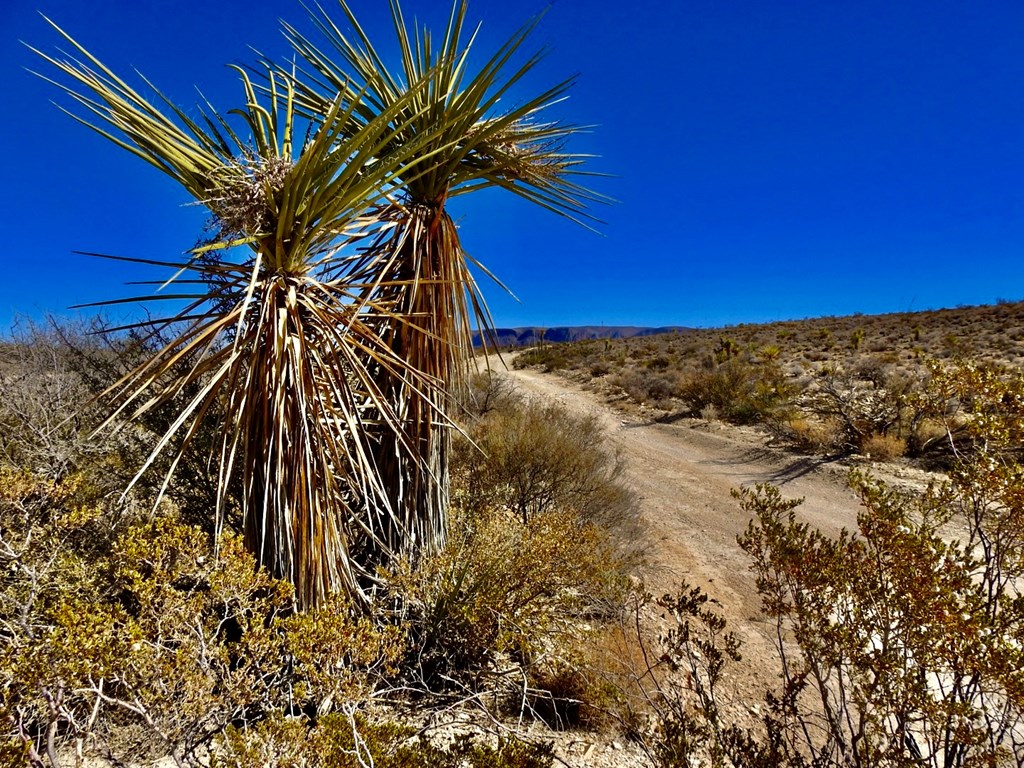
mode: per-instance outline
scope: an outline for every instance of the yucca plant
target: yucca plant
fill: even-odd
[[[586,205],[600,198],[575,181],[585,156],[564,152],[563,145],[580,127],[542,120],[545,110],[562,98],[572,81],[567,79],[505,110],[498,104],[541,60],[542,52],[513,63],[537,20],[521,28],[473,74],[469,62],[474,35],[465,35],[466,2],[455,2],[439,46],[426,28],[407,25],[398,0],[391,0],[390,7],[402,64],[399,72],[391,73],[347,4],[339,1],[350,30],[346,33],[322,12],[313,19],[325,42],[319,46],[287,24],[284,32],[299,56],[296,101],[304,115],[321,115],[339,100],[350,107],[344,132],[351,137],[384,118],[393,128],[381,158],[402,158],[394,173],[402,197],[384,201],[373,213],[383,225],[366,247],[365,258],[373,265],[362,300],[382,303],[393,308],[394,315],[380,316],[379,335],[409,371],[417,372],[426,385],[417,387],[409,376],[395,375],[395,368],[368,361],[403,427],[379,431],[370,443],[394,512],[386,542],[389,549],[413,554],[435,550],[443,544],[446,526],[449,452],[453,398],[464,384],[472,354],[471,326],[475,323],[486,333],[493,326],[469,267],[477,263],[465,252],[447,206],[450,198],[488,187],[504,188],[546,208],[579,221],[587,218]],[[429,168],[424,169],[421,157],[430,154]]]
[[[284,69],[268,62],[240,73],[245,105],[225,118],[207,104],[195,119],[160,95],[162,113],[58,28],[80,58],[41,55],[73,83],[61,86],[82,108],[75,118],[177,180],[213,216],[213,237],[179,261],[130,260],[176,269],[167,283],[188,288],[157,297],[184,303],[168,317],[138,325],[181,329],[149,359],[108,391],[116,406],[108,423],[143,414],[193,391],[139,475],[164,451],[171,451],[171,474],[202,422],[217,409],[227,414],[219,455],[218,520],[222,520],[228,483],[239,477],[247,543],[264,566],[295,583],[299,606],[315,605],[331,590],[344,589],[360,600],[376,569],[395,555],[437,550],[445,538],[452,401],[468,371],[473,317],[484,331],[492,325],[446,205],[450,197],[486,187],[502,187],[579,222],[595,196],[573,180],[584,157],[563,152],[563,142],[579,128],[537,119],[569,87],[567,80],[504,112],[497,102],[538,63],[538,53],[513,69],[511,62],[536,22],[517,31],[473,76],[467,70],[472,38],[464,42],[465,3],[454,4],[442,44],[435,52],[428,30],[409,29],[395,0],[391,9],[403,64],[399,75],[389,73],[347,5],[341,3],[354,43],[325,15],[313,15],[338,65],[289,25],[284,30],[299,56],[298,63]],[[180,362],[191,357],[200,361],[182,375]]]
[[[405,92],[367,120],[359,91],[350,89],[303,118],[296,110],[295,84],[287,72],[267,72],[260,93],[240,69],[244,105],[225,118],[206,105],[195,119],[160,95],[167,115],[147,100],[57,27],[76,55],[57,57],[39,53],[72,84],[60,85],[80,107],[72,116],[175,179],[213,215],[212,238],[179,261],[128,260],[176,269],[168,284],[185,289],[156,296],[182,303],[153,327],[181,329],[151,359],[128,374],[107,393],[116,404],[108,423],[156,408],[184,390],[196,392],[163,435],[144,469],[178,436],[170,472],[193,434],[217,402],[227,414],[218,457],[221,489],[218,516],[222,520],[228,480],[239,472],[246,543],[266,568],[294,584],[299,607],[313,606],[339,588],[361,599],[366,580],[392,543],[394,494],[383,484],[364,432],[371,417],[376,435],[398,432],[388,440],[414,466],[417,459],[403,433],[405,416],[392,404],[395,388],[420,395],[436,385],[403,360],[390,328],[407,322],[406,307],[396,314],[397,299],[363,280],[391,269],[386,237],[372,254],[354,257],[343,249],[353,238],[372,237],[379,223],[366,212],[389,205],[398,176],[404,184],[429,168],[446,142],[418,122],[416,137],[397,143],[394,134],[423,119],[417,102],[430,82],[412,83]],[[175,363],[190,355],[200,362],[175,376]],[[152,300],[148,295],[120,301]]]

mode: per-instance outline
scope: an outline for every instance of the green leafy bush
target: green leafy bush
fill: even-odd
[[[736,358],[730,354],[719,362],[685,375],[677,395],[687,406],[692,413],[699,413],[711,407],[724,419],[737,423],[755,423],[777,417],[778,412],[788,404],[792,394],[792,389],[776,360],[770,357],[758,362]]]

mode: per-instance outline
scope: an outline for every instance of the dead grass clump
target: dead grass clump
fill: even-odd
[[[905,455],[907,448],[907,441],[902,438],[887,434],[870,434],[861,442],[861,452],[870,458],[882,461],[890,461]]]
[[[591,675],[585,664],[568,662],[560,659],[552,659],[532,670],[530,684],[526,700],[529,710],[549,727],[555,730],[584,729],[599,730],[608,724],[607,709],[608,703],[616,698],[617,690]]]
[[[836,450],[842,442],[841,431],[838,423],[833,420],[820,420],[798,416],[794,416],[781,423],[779,430],[784,438],[798,449],[816,454],[827,454]]]
[[[633,621],[636,617],[623,615],[630,621],[612,620],[577,638],[575,644],[566,650],[569,656],[540,666],[531,672],[531,708],[552,728],[582,728],[597,730],[617,726],[627,733],[637,730],[643,713],[647,710],[647,695],[643,682],[652,672],[649,659],[644,656],[646,644],[637,637],[638,627]]]
[[[937,420],[929,419],[922,419],[914,428],[907,441],[908,453],[915,456],[923,455],[945,441],[948,435],[946,426]]]

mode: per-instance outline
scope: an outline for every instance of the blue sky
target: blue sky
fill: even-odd
[[[508,284],[522,302],[513,302],[494,285],[483,285],[498,325],[669,324],[709,326],[824,315],[912,310],[1024,298],[1024,5],[1017,0],[970,3],[927,0],[840,2],[694,0],[690,2],[554,0],[533,39],[552,51],[521,91],[525,95],[578,72],[571,98],[554,110],[558,118],[598,126],[572,148],[600,155],[591,168],[611,175],[594,186],[620,202],[597,211],[600,236],[500,193],[452,201],[466,248]],[[0,66],[8,92],[0,133],[6,161],[0,203],[7,224],[0,289],[0,328],[19,314],[63,313],[72,304],[127,295],[124,281],[160,277],[146,270],[75,256],[74,249],[161,259],[177,256],[196,242],[204,217],[171,180],[78,125],[48,102],[62,100],[56,88],[23,70],[43,66],[18,40],[52,52],[59,39],[36,12],[47,14],[120,74],[137,68],[179,103],[191,106],[198,86],[214,104],[228,108],[236,103],[236,79],[225,63],[252,60],[249,46],[283,57],[278,18],[308,29],[299,0],[106,0],[7,0],[0,4]],[[479,49],[490,51],[547,4],[530,0],[470,1],[469,18],[482,21]],[[352,0],[353,7],[374,39],[391,41],[385,0]],[[405,11],[440,28],[450,3],[406,0]]]

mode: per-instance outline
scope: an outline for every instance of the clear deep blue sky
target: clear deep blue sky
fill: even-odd
[[[594,212],[603,219],[599,236],[503,194],[452,201],[466,248],[501,277],[522,301],[516,304],[493,285],[483,284],[498,325],[669,324],[710,326],[819,315],[903,311],[1024,297],[1024,1],[866,0],[861,2],[736,0],[654,1],[554,0],[533,41],[553,50],[526,85],[534,91],[578,72],[571,98],[552,113],[565,120],[598,126],[573,147],[600,155],[591,167],[614,176],[594,185],[620,202]],[[175,257],[195,243],[204,217],[170,179],[75,123],[48,102],[62,99],[55,88],[23,71],[43,65],[18,40],[52,51],[60,42],[36,12],[49,16],[121,74],[137,68],[180,104],[192,105],[196,86],[218,107],[237,104],[236,76],[223,64],[253,59],[249,46],[279,57],[287,51],[277,29],[280,17],[308,30],[299,0],[1,0],[0,66],[6,91],[0,137],[6,159],[0,204],[6,223],[0,302],[0,328],[16,314],[64,313],[70,304],[125,295],[124,281],[164,276],[73,255],[75,249],[156,258]],[[540,0],[471,0],[469,18],[483,22],[479,48],[488,52],[546,5]],[[374,39],[391,41],[385,0],[351,0]],[[406,13],[441,28],[449,7],[447,0],[404,0]]]

